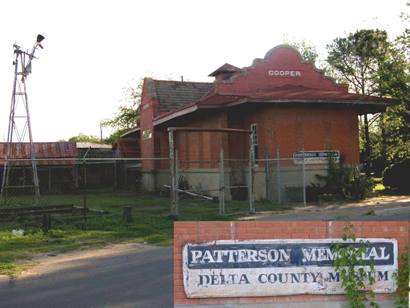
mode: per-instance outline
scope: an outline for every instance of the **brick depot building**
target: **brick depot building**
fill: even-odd
[[[169,149],[167,127],[233,128],[250,130],[251,125],[257,131],[256,159],[273,158],[278,155],[282,158],[292,158],[298,151],[337,151],[345,164],[358,165],[359,158],[358,116],[362,114],[383,112],[386,107],[394,103],[392,100],[373,96],[366,96],[349,93],[347,87],[336,83],[309,63],[304,62],[299,53],[289,46],[281,45],[270,50],[263,59],[255,59],[250,67],[239,68],[226,63],[209,75],[216,79],[212,83],[156,80],[144,78],[139,126],[128,133],[124,137],[134,136],[140,145],[141,158],[168,157]],[[249,140],[248,136],[233,133],[195,132],[179,132],[175,137],[175,144],[180,160],[193,162],[184,165],[186,170],[207,170],[202,175],[197,172],[187,178],[193,187],[197,185],[205,188],[218,181],[218,172],[217,165],[209,165],[206,161],[218,161],[220,149],[224,150],[225,159],[248,158]],[[157,190],[170,182],[168,161],[144,160],[142,164],[142,186],[148,190]],[[257,198],[266,198],[263,163],[256,167],[255,190]],[[325,169],[326,165],[320,166],[313,164],[307,167],[307,184],[314,180],[314,175]],[[296,174],[282,180],[288,182],[287,186],[300,186],[300,175]],[[297,168],[290,163],[287,168]]]

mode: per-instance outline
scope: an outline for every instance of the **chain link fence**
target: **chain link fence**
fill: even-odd
[[[309,200],[308,184],[315,181],[315,174],[326,174],[327,165],[315,165],[305,164],[304,160],[297,162],[292,158],[275,157],[255,160],[226,158],[221,149],[219,159],[209,160],[195,160],[179,159],[177,151],[175,162],[175,174],[177,185],[172,189],[169,158],[103,158],[37,159],[37,166],[40,190],[40,196],[36,197],[33,185],[31,160],[8,161],[9,177],[2,189],[1,206],[31,205],[36,204],[49,205],[74,204],[81,207],[88,207],[91,198],[96,196],[109,198],[110,194],[136,194],[147,191],[163,197],[170,197],[174,188],[178,204],[190,199],[203,200],[221,214],[227,214],[239,211],[253,211],[258,209],[253,200],[268,200],[274,204],[300,203],[305,205]],[[0,170],[0,177],[3,178],[4,166]]]

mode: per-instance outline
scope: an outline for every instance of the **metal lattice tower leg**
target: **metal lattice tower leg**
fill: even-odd
[[[26,77],[31,71],[31,61],[34,57],[34,53],[37,47],[40,46],[40,41],[45,38],[39,35],[31,53],[26,52],[21,50],[19,46],[14,45],[14,50],[15,58],[13,64],[15,67],[14,74],[15,72],[11,103],[6,147],[7,148],[4,165],[1,192],[1,196],[3,200],[8,197],[9,190],[32,188],[37,201],[40,193],[36,156],[33,141],[30,116],[26,86]],[[28,143],[30,161],[30,165],[28,169],[31,169],[32,176],[30,178],[30,182],[18,183],[14,183],[11,179],[11,172],[15,167],[17,170],[18,163],[17,159],[22,158],[17,156],[17,150],[19,146],[21,150]]]

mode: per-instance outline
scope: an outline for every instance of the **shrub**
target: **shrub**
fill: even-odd
[[[329,159],[328,168],[328,175],[316,175],[316,177],[322,184],[311,184],[312,190],[317,192],[320,195],[325,195],[330,196],[334,199],[351,200],[360,200],[366,197],[367,193],[371,191],[373,186],[373,182],[371,178],[363,174],[356,168],[336,163],[333,159]]]
[[[387,186],[400,192],[409,193],[410,191],[410,182],[409,178],[410,172],[410,159],[406,159],[391,166],[385,169],[383,173],[383,185]]]

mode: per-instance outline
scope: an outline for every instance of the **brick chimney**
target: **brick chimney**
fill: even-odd
[[[214,77],[215,77],[215,81],[219,81],[229,79],[229,78],[240,70],[239,68],[232,65],[228,63],[226,63],[220,67],[216,70],[207,76]]]

